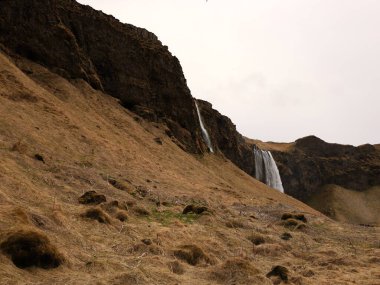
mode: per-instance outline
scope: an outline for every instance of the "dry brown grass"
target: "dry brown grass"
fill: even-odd
[[[380,187],[373,187],[364,191],[360,192],[348,189],[335,185],[326,185],[310,198],[309,203],[315,208],[339,221],[349,223],[360,224],[374,226],[380,226],[380,215],[378,214],[380,211]]]
[[[103,224],[111,224],[111,217],[105,212],[100,208],[96,207],[95,208],[91,208],[86,210],[81,216],[85,218],[95,220]]]
[[[196,245],[190,244],[192,245],[183,245],[181,246],[173,252],[175,257],[188,263],[189,264],[194,266],[199,265],[206,265],[213,264],[214,262],[201,248]]]
[[[240,258],[234,258],[226,260],[223,264],[216,267],[211,273],[211,277],[210,279],[220,284],[269,284],[269,281],[264,278],[260,275],[260,271],[248,260]]]
[[[67,81],[39,66],[23,60],[17,62],[22,68],[33,71],[28,77],[5,56],[0,55],[0,237],[13,232],[15,227],[29,227],[44,234],[66,259],[64,265],[51,270],[20,270],[12,263],[6,254],[0,254],[0,283],[7,284],[173,284],[272,284],[264,275],[280,262],[292,271],[288,282],[310,284],[353,284],[374,285],[380,273],[376,258],[380,253],[378,228],[352,226],[333,222],[299,201],[266,187],[218,155],[193,156],[185,152],[166,136],[164,125],[134,119],[135,115],[121,107],[115,99],[93,89],[81,81]],[[111,226],[89,221],[79,216],[90,207],[77,202],[83,191],[95,191],[110,201],[119,201],[117,206],[103,202],[100,209],[113,221]],[[292,239],[284,241],[279,237],[284,230],[280,218],[283,212],[306,213],[309,227],[304,231],[292,231]],[[212,215],[181,214],[186,205],[205,205],[212,210]],[[254,232],[262,235],[266,243],[252,247],[252,242],[245,238]],[[9,99],[26,91],[39,100],[33,102]],[[119,211],[128,209],[128,221],[122,223],[114,218]],[[131,189],[123,191],[114,186],[106,177],[125,183]],[[27,146],[25,153],[10,150],[18,140]],[[349,256],[349,264],[322,266],[331,260],[336,263]],[[150,216],[135,214],[134,209],[149,209]],[[179,245],[196,245],[201,251],[183,248]],[[35,153],[43,155],[45,163],[33,159]],[[310,268],[315,274],[307,278],[302,274]],[[174,256],[174,250],[180,250],[184,260]],[[153,140],[159,136],[164,144],[160,145]],[[227,228],[227,221],[239,221]],[[321,254],[333,250],[337,255]],[[245,261],[232,263],[226,262],[236,259]],[[139,242],[150,238],[151,244]],[[229,280],[228,276],[235,276],[237,281]],[[198,265],[190,265],[186,260]],[[223,277],[224,269],[228,274]]]

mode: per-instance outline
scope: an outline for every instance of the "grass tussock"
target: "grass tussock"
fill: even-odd
[[[97,191],[89,191],[85,193],[80,197],[78,198],[78,202],[81,204],[88,204],[97,205],[107,201],[105,195],[99,194],[95,192]]]
[[[208,208],[204,206],[188,205],[184,208],[182,214],[187,214],[191,213],[200,215],[201,214],[209,210],[208,209]]]
[[[120,210],[115,214],[115,218],[122,222],[124,222],[128,220],[128,216],[126,211],[122,210]]]
[[[291,218],[288,219],[283,221],[282,224],[284,227],[293,230],[301,230],[306,228],[306,224],[298,220]]]
[[[211,279],[221,284],[266,284],[262,282],[257,283],[259,280],[264,281],[257,275],[261,272],[251,264],[252,263],[247,260],[240,258],[232,258],[234,259],[229,259],[215,269],[211,273]]]
[[[38,267],[45,269],[55,268],[62,264],[63,258],[56,248],[56,247],[51,244],[47,236],[40,232],[29,230],[21,230],[10,234],[1,242],[0,247],[1,251],[6,255],[9,256],[13,263],[19,268]]]
[[[272,256],[272,257],[281,255],[285,252],[285,248],[279,244],[261,244],[253,247],[253,253],[264,256]]]
[[[284,213],[281,218],[281,220],[285,220],[292,219],[300,221],[304,223],[307,223],[308,222],[307,219],[304,214],[298,213]]]
[[[268,278],[273,277],[277,277],[281,280],[287,283],[289,279],[288,277],[289,273],[289,271],[286,267],[282,266],[274,266],[271,270],[271,271],[267,273],[266,277]]]
[[[133,209],[133,211],[137,216],[144,217],[150,216],[151,214],[145,207],[141,206],[135,206]]]
[[[252,242],[253,245],[257,245],[264,244],[266,241],[264,237],[262,235],[258,234],[252,234],[248,236],[247,239]]]
[[[85,218],[95,220],[103,224],[111,224],[111,220],[110,216],[106,213],[100,208],[89,208],[91,209],[87,209],[81,216]]]
[[[170,271],[178,275],[183,275],[185,273],[185,269],[183,265],[179,262],[178,261],[168,262],[168,266],[170,270]]]
[[[177,248],[179,249],[174,250],[174,256],[181,260],[182,260],[193,266],[200,265],[204,265],[215,264],[212,260],[201,248],[196,245],[184,245]]]

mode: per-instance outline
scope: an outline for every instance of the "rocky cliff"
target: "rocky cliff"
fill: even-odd
[[[67,78],[80,78],[85,80],[95,88],[102,90],[119,99],[123,105],[149,120],[167,123],[171,134],[190,152],[200,152],[205,149],[202,142],[193,99],[189,90],[178,59],[169,52],[167,47],[162,45],[155,35],[143,29],[121,23],[116,19],[90,7],[81,5],[72,0],[40,0],[36,1],[16,0],[0,0],[0,42],[8,53],[12,55],[19,55],[41,64],[58,74]]]
[[[181,146],[189,152],[199,153],[207,150],[202,139],[193,98],[188,87],[179,62],[158,39],[155,35],[143,29],[120,23],[117,19],[71,0],[43,0],[35,1],[15,0],[2,0],[0,14],[0,41],[8,54],[21,56],[44,65],[54,72],[69,79],[82,78],[97,89],[102,90],[119,99],[122,105],[149,120],[167,123],[169,130],[167,135],[175,137]],[[229,159],[249,174],[254,174],[254,159],[251,147],[245,143],[244,139],[237,131],[231,120],[212,108],[211,104],[200,100],[200,107],[210,134],[213,145]]]
[[[277,162],[286,193],[302,201],[306,202],[323,186],[330,184],[338,185],[351,190],[363,191],[380,184],[380,152],[375,146],[369,145],[364,145],[357,147],[352,146],[327,143],[320,139],[314,136],[309,136],[296,141],[290,149],[286,151],[272,151],[274,157]]]
[[[216,150],[224,154],[224,156],[230,160],[240,168],[252,176],[254,176],[255,170],[255,164],[253,146],[247,144],[245,139],[236,129],[236,127],[229,118],[221,114],[216,110],[212,108],[212,104],[206,101],[201,100],[197,100],[199,105],[201,114],[204,120],[212,142]]]

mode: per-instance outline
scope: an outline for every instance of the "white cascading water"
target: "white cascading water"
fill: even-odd
[[[214,152],[213,149],[209,135],[206,128],[205,128],[202,117],[200,113],[200,111],[196,100],[195,99],[195,104],[199,120],[200,126],[202,133],[203,138],[210,152],[212,153]]]
[[[271,187],[283,193],[284,191],[279,171],[270,151],[264,151],[256,147],[254,148],[255,166],[255,177],[262,182]]]

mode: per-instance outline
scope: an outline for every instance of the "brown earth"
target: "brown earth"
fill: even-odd
[[[95,90],[83,80],[67,80],[34,63],[20,58],[12,59],[0,53],[0,244],[17,232],[39,233],[43,248],[53,248],[64,262],[54,269],[32,267],[23,269],[16,267],[6,252],[0,253],[0,281],[4,284],[279,284],[279,277],[268,273],[278,266],[285,266],[289,284],[379,284],[380,274],[379,259],[380,249],[378,228],[358,226],[334,222],[301,202],[267,187],[251,177],[220,155],[191,155],[180,148],[175,139],[168,136],[166,125],[148,122],[122,107],[117,99]],[[104,216],[110,223],[101,223],[83,216],[93,205],[80,204],[78,200],[88,190],[106,196],[106,201],[96,207],[98,216]],[[307,219],[304,229],[285,228],[281,218],[283,213],[303,213]],[[193,213],[181,214],[187,204],[207,207],[207,211],[199,215]],[[261,236],[266,242],[256,245],[250,240],[253,234]],[[121,210],[127,218],[123,223],[116,217]],[[281,239],[286,231],[293,237],[288,240]],[[180,250],[188,252],[179,254]]]

